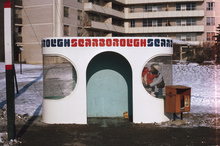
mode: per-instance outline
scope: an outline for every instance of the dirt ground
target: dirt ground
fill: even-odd
[[[9,145],[34,146],[82,146],[90,145],[88,146],[118,145],[122,146],[123,145],[142,145],[157,146],[161,145],[168,146],[178,145],[179,146],[184,145],[182,146],[211,145],[220,145],[220,129],[218,129],[219,123],[220,122],[219,118],[215,119],[212,115],[200,115],[184,114],[184,120],[179,120],[166,122],[162,123],[142,124],[133,124],[129,119],[119,118],[89,118],[88,121],[89,124],[84,125],[70,124],[51,124],[46,124],[41,122],[41,117],[30,117],[28,118],[23,115],[16,115],[16,128],[17,138],[15,142],[4,142]],[[6,126],[1,125],[0,132],[7,131]],[[204,127],[204,123],[206,123],[206,127]],[[208,123],[211,125],[207,127]],[[1,119],[1,123],[3,122]]]

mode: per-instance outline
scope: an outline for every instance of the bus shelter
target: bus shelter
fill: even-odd
[[[71,37],[60,37],[58,38],[46,38],[42,39],[43,69],[43,97],[43,106],[42,121],[51,124],[61,124],[65,123],[86,124],[89,117],[123,117],[123,113],[127,112],[129,117],[133,123],[144,123],[161,122],[170,120],[170,114],[165,112],[165,86],[172,85],[172,53],[173,55],[172,39],[159,37]]]

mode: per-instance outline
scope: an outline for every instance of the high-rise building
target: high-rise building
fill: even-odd
[[[14,16],[16,20],[15,25],[16,44],[20,45],[24,50],[22,53],[22,62],[33,63],[42,63],[41,44],[41,39],[45,37],[86,36],[97,36],[114,37],[118,36],[151,37],[167,37],[197,45],[202,42],[213,42],[214,40],[213,36],[216,34],[216,28],[220,22],[220,0],[138,0],[60,0],[39,0],[35,1],[25,0],[16,0],[15,7]],[[1,39],[0,44],[2,47],[2,41]],[[0,31],[3,31],[1,26]],[[1,14],[0,19],[2,19]]]
[[[86,27],[93,32],[97,32],[95,34],[106,36],[115,36],[119,35],[128,36],[142,37],[147,36],[157,36],[170,37],[179,40],[184,41],[188,41],[192,43],[197,44],[202,41],[212,41],[215,39],[211,37],[215,35],[216,27],[220,22],[220,10],[217,8],[220,8],[220,1],[212,0],[156,0],[158,1],[150,0],[123,0],[107,1],[109,2],[98,0],[89,0],[89,2],[84,4],[84,10],[88,15],[90,19],[89,26]]]

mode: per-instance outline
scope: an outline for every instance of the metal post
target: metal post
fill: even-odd
[[[16,88],[17,94],[19,94],[17,81],[15,68],[14,63],[13,66],[13,71],[14,75],[12,76],[14,76]]]
[[[14,58],[13,59],[12,35],[13,31],[12,26],[12,14],[11,3],[9,0],[4,3],[4,29],[5,47],[5,60],[6,78],[6,87],[7,105],[7,120],[8,136],[8,140],[15,139],[15,133],[16,135],[15,128],[15,111],[14,92],[14,75],[13,68],[14,62],[13,64]]]
[[[20,74],[22,74],[22,52],[20,47]]]
[[[180,48],[180,59],[182,62],[182,45]]]
[[[181,120],[183,120],[183,112],[181,112]]]
[[[173,113],[173,121],[177,120],[176,119],[176,113]]]

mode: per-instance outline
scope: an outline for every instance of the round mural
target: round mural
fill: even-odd
[[[165,86],[168,85],[172,85],[172,60],[171,56],[157,56],[146,63],[142,71],[142,82],[144,87],[148,93],[155,97],[160,98],[164,98],[165,96]]]

